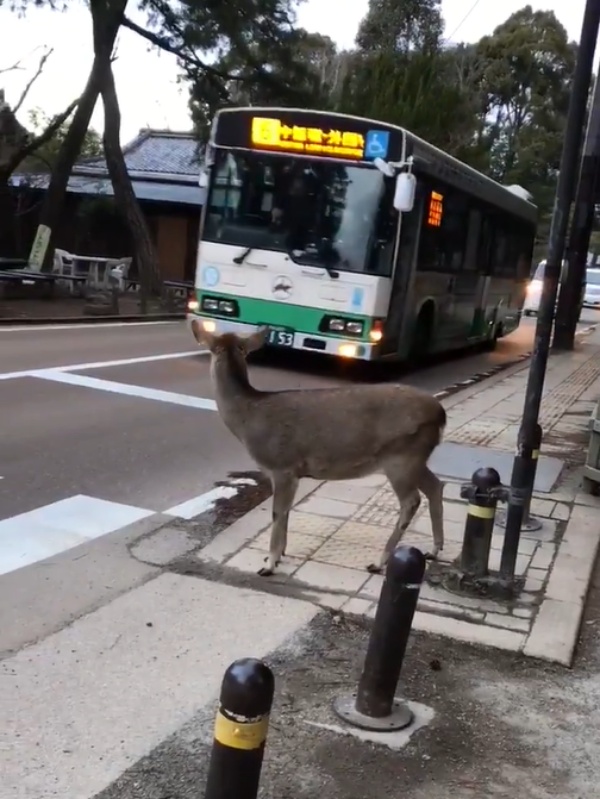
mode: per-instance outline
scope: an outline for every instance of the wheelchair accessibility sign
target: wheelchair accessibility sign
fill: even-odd
[[[390,135],[389,131],[379,130],[369,130],[366,135],[365,142],[364,157],[368,160],[372,160],[376,158],[380,158],[385,159],[388,153]]]

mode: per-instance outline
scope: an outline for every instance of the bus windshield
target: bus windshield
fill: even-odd
[[[273,250],[287,253],[297,263],[345,271],[390,275],[395,228],[390,188],[378,170],[328,161],[235,151],[217,148],[207,202],[203,239],[244,248]]]

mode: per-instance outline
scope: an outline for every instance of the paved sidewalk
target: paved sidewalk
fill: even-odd
[[[580,469],[587,448],[589,416],[600,394],[600,337],[588,336],[573,353],[553,355],[549,360],[541,418],[544,436],[531,512],[544,521],[541,530],[522,534],[516,571],[526,579],[520,596],[511,603],[453,593],[435,584],[435,569],[422,589],[415,629],[513,651],[571,666],[589,582],[600,540],[600,527],[597,522],[600,499],[580,491]],[[398,514],[397,499],[381,474],[360,480],[321,484],[306,480],[291,516],[287,554],[277,575],[262,583],[269,592],[276,585],[321,605],[364,616],[373,616],[383,577],[368,575],[365,565],[377,559]],[[444,401],[449,417],[445,441],[432,458],[432,469],[448,478],[445,490],[445,544],[442,559],[450,562],[460,554],[467,504],[460,496],[460,486],[481,464],[497,468],[506,484],[509,480],[528,372],[528,362]],[[254,575],[263,563],[269,544],[270,500],[205,547],[197,556],[204,562],[217,563],[229,570]],[[425,501],[402,542],[427,550],[431,544],[430,522]],[[498,570],[504,530],[497,524],[488,568]]]

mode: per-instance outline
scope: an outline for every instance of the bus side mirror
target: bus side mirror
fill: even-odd
[[[409,212],[413,209],[415,200],[416,186],[417,181],[413,173],[403,172],[397,175],[393,203],[394,208],[400,212]]]

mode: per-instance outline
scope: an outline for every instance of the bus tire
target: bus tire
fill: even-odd
[[[414,365],[418,365],[421,360],[429,355],[432,341],[434,324],[434,309],[432,304],[429,303],[421,308],[415,326],[412,338],[408,359],[409,364]]]
[[[484,350],[490,352],[495,350],[498,343],[498,339],[502,337],[502,324],[497,324],[494,328],[494,332],[491,338],[488,339],[484,344]]]

